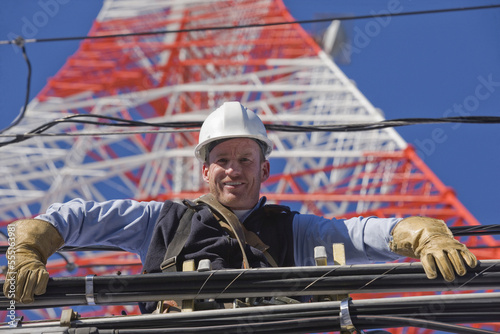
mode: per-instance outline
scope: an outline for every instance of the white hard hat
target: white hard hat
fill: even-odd
[[[267,133],[264,125],[260,118],[252,111],[248,109],[238,102],[226,102],[210,114],[205,120],[201,128],[199,136],[199,143],[195,149],[195,156],[201,162],[205,162],[207,157],[208,151],[207,149],[211,143],[221,140],[235,138],[251,138],[260,141],[264,155],[267,159],[272,150],[273,144],[271,140],[267,137]]]

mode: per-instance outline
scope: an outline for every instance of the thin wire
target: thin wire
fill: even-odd
[[[383,273],[374,278],[362,286],[357,289],[356,291],[362,290],[363,289],[377,280],[386,275],[390,272],[397,268],[394,266]]]
[[[485,272],[494,267],[498,264],[496,263],[495,263],[484,269],[480,272],[478,273],[474,273],[475,275],[470,279],[465,282],[460,286],[457,288],[459,289],[468,284],[469,282],[478,277]]]
[[[27,81],[25,99],[24,105],[21,111],[13,122],[8,126],[0,131],[0,134],[12,128],[18,124],[24,118],[27,108],[29,102],[29,98],[31,87],[31,79],[32,67],[25,48],[24,39],[20,38],[16,38],[16,44],[21,47],[23,57],[25,60],[28,68]]]
[[[210,274],[202,284],[199,289],[194,299],[199,299],[197,298],[205,286],[212,277],[218,270],[214,271],[213,270]]]
[[[0,131],[0,135],[18,124],[24,117],[28,106],[31,82],[31,64],[25,48],[25,43],[37,41],[41,42],[74,39],[82,39],[103,38],[164,33],[175,32],[183,32],[209,30],[234,29],[291,24],[299,24],[329,21],[334,19],[343,20],[396,16],[425,14],[494,8],[500,7],[500,5],[488,5],[486,6],[479,6],[423,11],[419,11],[400,13],[374,14],[370,15],[323,19],[307,20],[288,22],[280,22],[260,24],[253,24],[237,26],[229,26],[189,29],[173,31],[150,32],[95,36],[73,37],[60,39],[56,38],[33,40],[27,40],[20,36],[12,41],[6,41],[10,44],[15,44],[21,47],[23,56],[27,64],[28,70],[26,95],[24,105],[22,110],[10,126]],[[452,122],[475,123],[500,123],[500,117],[489,117],[479,116],[477,117],[451,117],[439,119],[399,119],[375,123],[347,125],[346,124],[336,125],[314,126],[297,126],[269,124],[265,127],[269,130],[293,132],[316,131],[326,131],[330,132],[337,131],[358,131],[373,130],[419,123],[435,123]],[[116,120],[118,119],[99,115],[71,115],[64,119],[47,123],[25,134],[17,134],[7,135],[7,137],[16,137],[12,140],[0,143],[0,147],[23,141],[33,136],[40,135],[49,128],[70,118],[80,117],[84,116],[89,117],[96,117]],[[154,126],[163,126],[159,124],[152,125],[145,122],[125,120],[118,120],[125,123],[120,124],[106,123],[106,125],[113,126],[135,126],[139,125]],[[86,134],[77,134],[76,136],[84,135],[89,136],[117,135],[109,132],[96,134],[92,133]],[[77,123],[104,125],[100,122],[83,121],[74,121]],[[138,132],[124,132],[121,134],[154,133],[159,131],[142,131]],[[48,136],[75,136],[75,134],[51,134]],[[197,126],[202,124],[193,122],[191,126]],[[0,41],[0,44],[6,44],[5,41]]]
[[[428,10],[414,11],[398,13],[383,13],[366,15],[350,16],[342,16],[319,19],[302,20],[254,24],[230,26],[225,26],[205,27],[185,29],[171,30],[154,31],[119,34],[114,34],[94,36],[79,36],[38,39],[28,39],[24,41],[27,43],[45,42],[66,41],[92,39],[113,38],[164,34],[175,33],[182,33],[206,31],[217,30],[228,30],[263,27],[284,25],[297,24],[304,24],[325,22],[329,22],[335,20],[343,21],[359,19],[365,19],[389,17],[429,14],[452,12],[476,10],[485,9],[500,8],[500,4],[494,5],[476,6]],[[0,44],[12,44],[16,41],[8,40],[1,40]]]
[[[244,271],[241,272],[229,283],[228,284],[219,294],[216,299],[221,295],[240,277],[246,272]]]
[[[26,139],[34,137],[69,137],[92,136],[97,137],[104,136],[123,135],[146,134],[176,133],[185,132],[198,132],[200,129],[174,129],[170,130],[144,130],[128,131],[112,132],[114,131],[106,132],[87,132],[65,133],[43,133],[35,134],[37,133],[17,134],[0,134],[0,138],[13,137],[27,137]],[[3,146],[0,142],[0,147]]]
[[[57,124],[68,122],[87,124],[114,126],[128,126],[180,127],[180,128],[201,126],[201,122],[169,123],[160,123],[156,124],[147,122],[121,119],[102,115],[72,115],[46,123],[39,127],[24,134],[15,134],[1,135],[4,132],[17,125],[24,117],[28,106],[31,82],[31,64],[25,48],[26,39],[19,37],[12,42],[21,47],[23,56],[27,64],[28,70],[26,96],[23,108],[12,124],[0,132],[0,137],[14,137],[14,139],[0,143],[0,147],[23,141],[35,136],[42,136],[42,133]],[[347,124],[309,126],[295,125],[269,124],[265,125],[268,130],[291,132],[311,132],[315,131],[330,132],[338,131],[342,132],[376,130],[391,127],[396,127],[416,124],[449,123],[468,123],[485,124],[500,123],[500,117],[490,116],[470,116],[468,117],[450,117],[437,119],[431,118],[414,118],[387,120],[376,123]],[[466,10],[473,10],[500,7],[500,5],[467,7],[437,10],[375,15],[351,17],[345,17],[345,19],[408,15]],[[169,131],[154,131],[148,131],[92,133],[83,133],[43,134],[43,136],[99,136],[123,134],[137,134],[154,133],[177,132],[181,130]],[[272,25],[320,22],[328,19],[313,20],[246,25],[240,26],[187,29],[194,31],[199,31],[205,29],[231,29]],[[120,123],[99,122],[83,120],[74,120],[74,118],[91,117],[115,121]],[[162,32],[149,32],[147,33],[136,33],[120,35],[90,36],[85,38],[100,38],[118,36],[128,36],[136,34],[149,34]],[[40,40],[41,41],[49,41],[53,39]]]
[[[324,278],[324,277],[337,270],[339,268],[333,268],[333,269],[325,273],[316,279],[308,285],[301,291],[304,291],[308,289],[308,288],[312,286],[316,283]]]

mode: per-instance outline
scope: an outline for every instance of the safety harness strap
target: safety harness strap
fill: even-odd
[[[242,227],[242,225],[236,215],[231,211],[218,202],[214,196],[209,193],[198,198],[195,202],[200,203],[205,203],[211,208],[214,215],[219,221],[219,223],[225,223],[226,227],[229,226],[229,230],[233,233],[238,242],[239,245],[242,252],[243,260],[243,266],[246,270],[250,268],[249,262],[245,250],[246,239]]]
[[[278,267],[278,265],[274,259],[268,251],[269,246],[262,242],[260,238],[253,232],[246,229],[244,225],[240,224],[247,244],[257,249],[263,253],[267,260],[270,265],[274,267]],[[237,239],[237,237],[231,229],[230,225],[221,220],[219,222],[222,227],[227,230],[232,237]]]
[[[262,252],[271,266],[278,267],[277,263],[272,256],[268,253],[269,246],[264,243],[254,232],[248,231],[233,212],[218,202],[212,194],[206,194],[193,201],[198,204],[203,203],[209,206],[222,227],[228,231],[231,236],[237,240],[242,252],[243,262],[244,268],[250,268],[249,262],[245,250],[245,244],[252,246]],[[163,261],[160,266],[161,272],[173,272],[177,270],[177,258],[184,246],[191,231],[191,220],[196,210],[195,208],[188,205],[188,208],[181,219],[177,230],[173,239],[168,246]]]
[[[163,261],[160,265],[160,269],[164,272],[173,272],[177,271],[177,265],[176,267],[177,257],[183,248],[190,233],[191,229],[191,220],[196,210],[188,206],[188,208],[180,220],[179,225],[172,241],[169,243],[165,253]]]

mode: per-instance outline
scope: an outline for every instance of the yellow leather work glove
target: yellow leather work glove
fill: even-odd
[[[9,238],[9,247],[6,254],[8,261],[8,270],[3,290],[5,296],[18,302],[23,303],[32,303],[34,300],[34,295],[40,295],[45,293],[49,275],[45,267],[48,257],[61,247],[65,242],[55,227],[45,221],[34,219],[27,219],[14,222],[8,226]]]
[[[454,239],[453,234],[442,220],[424,217],[419,217],[415,216],[406,218],[399,222],[394,228],[392,234],[394,239],[390,244],[391,251],[397,254],[413,258],[420,259],[424,269],[428,278],[433,279],[437,277],[436,264],[446,281],[453,281],[455,278],[455,272],[462,277],[467,271],[464,263],[464,259],[469,267],[474,268],[477,264],[477,260],[473,253],[470,252],[465,245]]]

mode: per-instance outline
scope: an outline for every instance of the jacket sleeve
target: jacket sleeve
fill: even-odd
[[[368,263],[378,261],[392,261],[402,257],[390,251],[389,244],[391,240],[391,232],[393,228],[401,219],[395,218],[358,217],[349,219],[329,219],[312,215],[297,214],[294,218],[293,225],[294,251],[295,263],[299,266],[314,265],[314,247],[319,246],[324,246],[327,252],[329,265],[333,263],[333,256],[332,243],[344,243],[347,264],[353,264]]]
[[[65,241],[65,245],[72,246],[93,246],[98,245],[119,247],[130,252],[137,253],[143,262],[145,258],[153,230],[163,205],[163,202],[140,202],[132,200],[114,200],[102,202],[86,201],[79,199],[75,199],[68,202],[52,204],[44,214],[40,214],[37,218],[48,222],[55,226]]]

